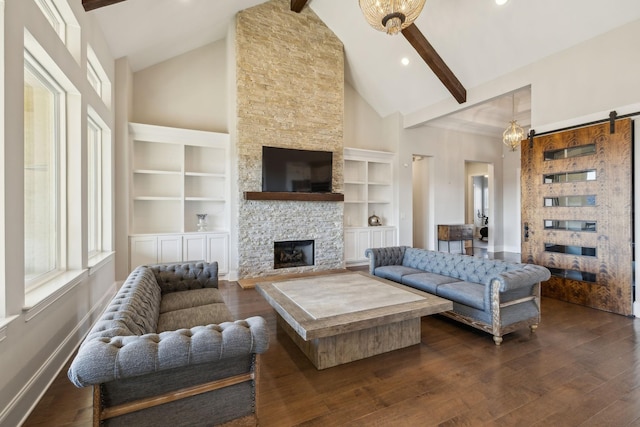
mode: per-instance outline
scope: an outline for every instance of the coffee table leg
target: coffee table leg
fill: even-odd
[[[300,337],[282,317],[278,315],[278,323],[310,360],[316,368],[320,370],[383,353],[421,343],[421,322],[420,318],[409,319],[398,322],[316,339],[306,341]]]

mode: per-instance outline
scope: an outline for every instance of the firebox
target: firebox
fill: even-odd
[[[295,267],[308,266],[314,266],[314,240],[296,240],[294,241],[284,241],[274,242],[274,269]]]

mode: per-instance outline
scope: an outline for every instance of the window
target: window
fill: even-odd
[[[52,0],[37,0],[36,2],[42,11],[45,16],[59,36],[62,41],[66,43],[66,23],[62,15],[59,10],[55,4]]]
[[[108,77],[101,64],[94,50],[89,46],[87,46],[87,78],[89,83],[100,97],[108,108],[110,108],[111,100],[111,84]]]
[[[102,178],[103,174],[102,167],[102,147],[103,143],[102,138],[103,131],[95,120],[89,117],[88,122],[88,135],[87,139],[88,149],[88,218],[88,255],[91,257],[102,251],[102,201],[103,193]]]
[[[102,83],[98,74],[90,60],[87,65],[87,76],[89,83],[100,96],[102,93]]]
[[[62,172],[64,168],[63,160],[64,116],[66,98],[64,90],[59,85],[28,52],[25,52],[24,77],[24,194],[25,284],[27,290],[56,274],[62,269],[64,260],[62,256],[64,239],[63,219],[64,215],[63,191],[64,185]]]
[[[78,64],[80,64],[81,56],[81,33],[80,26],[68,2],[64,0],[35,0],[35,2],[43,13],[45,17],[59,37],[62,42],[67,48]]]

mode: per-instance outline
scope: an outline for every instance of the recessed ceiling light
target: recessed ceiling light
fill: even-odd
[[[506,4],[508,0],[495,0],[496,4],[498,5],[502,5]]]
[[[403,57],[401,60],[402,65],[407,66],[410,62],[408,58],[407,57]]]

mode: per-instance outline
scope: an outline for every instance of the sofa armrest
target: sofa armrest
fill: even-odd
[[[124,378],[137,376],[180,367],[204,363],[256,353],[263,353],[268,349],[269,337],[265,320],[261,317],[257,316],[242,320],[165,332],[158,334],[147,334],[139,336],[120,336],[109,338],[97,338],[83,344],[68,371],[68,376],[72,383],[78,387],[98,384]]]
[[[550,271],[545,267],[532,264],[524,264],[521,269],[504,272],[491,279],[500,282],[500,292],[504,292],[524,287],[532,286],[543,281],[549,280],[550,276]]]
[[[407,246],[397,246],[395,247],[373,248],[366,248],[365,255],[369,260],[369,273],[374,275],[375,268],[382,266],[393,265],[402,265],[402,263]]]
[[[155,276],[162,293],[181,291],[204,288],[218,288],[218,262],[213,262],[209,263],[203,262],[193,262],[189,263],[178,263],[149,265],[148,268],[152,270]]]

